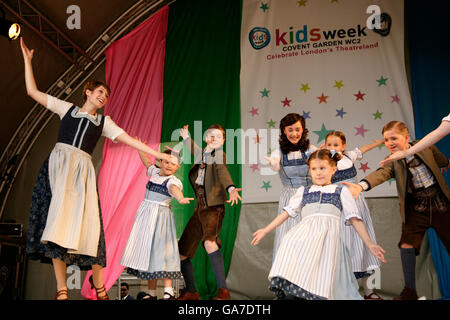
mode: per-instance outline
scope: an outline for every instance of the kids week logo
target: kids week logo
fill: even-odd
[[[249,31],[249,41],[254,50],[260,50],[266,47],[273,41],[274,43],[274,49],[281,49],[283,53],[279,54],[271,54],[267,56],[268,60],[293,56],[312,54],[323,53],[337,51],[349,51],[367,49],[378,47],[378,42],[370,44],[366,44],[363,40],[367,37],[370,30],[384,37],[389,35],[392,22],[390,14],[377,12],[376,14],[368,18],[366,25],[359,24],[353,27],[347,28],[339,28],[328,30],[323,30],[317,27],[310,28],[307,24],[296,30],[291,26],[288,31],[277,28],[273,32],[274,38],[268,28],[262,27],[255,27]]]
[[[304,47],[297,44],[308,44],[313,43],[313,47],[328,46],[330,41],[332,42],[346,39],[345,44],[355,44],[360,43],[357,38],[366,37],[367,35],[367,27],[359,24],[355,27],[346,29],[338,29],[323,31],[319,28],[314,28],[308,31],[308,26],[304,24],[303,28],[295,31],[293,27],[289,27],[289,31],[283,31],[279,29],[275,29],[275,47],[283,46],[283,51],[297,47]],[[250,43],[255,50],[259,50],[267,46],[271,41],[271,34],[267,28],[261,27],[254,27],[249,34],[249,39]]]

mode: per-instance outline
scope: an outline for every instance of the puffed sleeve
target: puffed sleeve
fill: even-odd
[[[147,176],[150,177],[154,175],[156,173],[158,173],[158,168],[156,166],[152,165],[148,167],[147,172]]]
[[[170,191],[170,187],[173,185],[177,187],[182,191],[183,187],[183,185],[181,181],[177,178],[173,176],[174,177],[169,178],[169,182],[168,180],[167,186],[169,193],[173,196]]]
[[[102,136],[104,136],[110,139],[114,142],[116,142],[115,139],[122,134],[126,132],[116,124],[109,116],[105,116],[105,120],[103,128]]]
[[[345,151],[345,155],[346,155],[350,158],[353,163],[357,160],[361,160],[363,157],[363,155],[359,148],[357,148],[353,149],[355,150]]]
[[[442,121],[446,121],[450,122],[450,112],[449,115],[448,115],[442,119]]]
[[[72,106],[73,104],[69,102],[61,100],[53,96],[47,94],[47,109],[59,115],[60,119],[62,119],[67,112]]]
[[[342,214],[346,225],[351,225],[350,219],[353,218],[357,218],[361,220],[363,219],[358,211],[357,205],[355,199],[350,192],[348,188],[349,187],[344,186],[342,190],[340,196],[343,209],[343,210]]]
[[[282,209],[288,213],[290,217],[296,217],[301,211],[300,204],[301,204],[304,191],[304,187],[302,185],[291,198],[287,206]]]

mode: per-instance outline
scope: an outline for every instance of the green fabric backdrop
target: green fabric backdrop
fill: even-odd
[[[178,0],[170,6],[167,36],[165,67],[163,122],[161,141],[171,141],[173,131],[188,123],[191,136],[194,138],[194,121],[202,121],[202,134],[211,124],[218,123],[226,129],[237,129],[241,127],[240,118],[240,47],[241,1],[192,0]],[[212,299],[217,293],[216,280],[205,251],[200,243],[193,261],[195,281],[197,289],[202,299]],[[228,273],[239,219],[240,205],[231,207],[227,203],[225,217],[220,235],[225,266],[225,272]],[[193,212],[196,202],[182,206],[174,203],[174,212],[179,237]],[[182,176],[185,196],[193,197],[194,193],[188,179],[188,172],[193,164],[185,164],[179,170]],[[239,165],[233,164],[228,166],[231,175],[236,186],[241,187],[241,170]],[[234,155],[238,154],[236,141]],[[238,159],[234,159],[234,163],[238,163]],[[225,147],[225,152],[231,153]],[[202,141],[196,141],[199,145]]]

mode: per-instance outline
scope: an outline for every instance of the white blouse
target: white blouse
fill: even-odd
[[[357,207],[356,202],[354,198],[350,192],[347,187],[343,187],[342,191],[340,195],[340,199],[342,204],[342,214],[345,220],[348,221],[354,217],[362,220]],[[302,200],[305,187],[301,186],[290,200],[288,205],[283,208],[289,215],[291,217],[295,217],[302,212],[300,207]],[[309,192],[316,192],[318,191],[322,193],[334,193],[338,186],[335,184],[324,185],[326,186],[313,185],[311,186]]]
[[[148,167],[147,172],[147,176],[150,177],[150,181],[156,184],[163,184],[166,180],[170,179],[167,183],[168,192],[173,196],[174,196],[170,191],[170,186],[174,185],[175,186],[179,188],[181,190],[183,189],[183,185],[181,181],[176,177],[174,175],[166,176],[161,176],[160,173],[160,169],[153,165],[152,165]]]
[[[303,157],[301,151],[291,151],[293,152],[289,152],[287,155],[288,160],[302,159]],[[279,147],[278,149],[272,152],[270,156],[270,158],[275,159],[281,159],[281,150]],[[313,146],[315,145],[310,145],[309,149],[307,150],[311,153],[317,150],[317,147]]]
[[[449,115],[448,115],[441,120],[443,121],[449,121],[450,123],[450,112]]]
[[[61,100],[57,98],[47,94],[47,108],[51,111],[57,114],[62,119],[70,108],[72,107],[73,103]],[[109,116],[105,116],[105,120],[103,128],[102,135],[114,141],[117,137],[126,132],[116,124]],[[96,121],[97,117],[95,117],[85,112],[78,112],[77,115],[83,116],[92,120],[92,121]]]
[[[346,151],[344,151],[344,155],[341,160],[338,161],[337,166],[338,170],[344,170],[352,167],[356,160],[361,160],[363,157],[363,155],[359,148],[355,148],[354,150]]]

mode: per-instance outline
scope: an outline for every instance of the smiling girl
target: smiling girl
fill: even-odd
[[[120,264],[127,267],[127,273],[148,281],[150,300],[156,300],[156,293],[157,279],[162,279],[164,287],[164,295],[163,300],[174,300],[175,296],[172,286],[172,279],[177,279],[182,277],[180,269],[180,261],[177,242],[177,238],[174,218],[170,208],[170,203],[173,196],[181,204],[188,204],[194,198],[184,198],[182,191],[182,182],[174,176],[180,165],[180,155],[167,149],[164,153],[172,154],[171,161],[164,160],[160,161],[160,169],[153,165],[145,153],[139,152],[140,158],[147,170],[147,175],[150,179],[146,186],[145,197],[137,211],[134,223],[127,242]]]
[[[342,299],[358,300],[362,299],[358,292],[358,287],[350,265],[350,258],[342,234],[342,228],[349,228],[351,224],[372,254],[385,263],[384,256],[385,251],[371,240],[358,212],[355,201],[348,189],[331,183],[332,176],[337,170],[336,164],[342,155],[324,149],[314,152],[308,160],[309,169],[314,185],[307,187],[300,187],[280,214],[269,224],[265,228],[257,230],[253,235],[252,245],[256,245],[269,233],[289,219],[301,215],[301,221],[288,232],[283,238],[269,274],[270,285],[269,289],[276,293],[277,297],[286,295],[309,300]],[[341,223],[342,217],[346,221],[346,226]]]
[[[25,81],[27,94],[37,102],[58,115],[61,120],[57,143],[39,171],[32,197],[27,247],[27,255],[32,259],[53,264],[57,285],[56,300],[67,300],[66,265],[76,265],[82,269],[92,268],[94,274],[90,279],[91,287],[96,289],[97,299],[104,300],[109,299],[103,284],[102,271],[106,264],[106,252],[100,205],[97,190],[96,175],[91,156],[100,137],[104,136],[114,141],[123,143],[161,159],[170,159],[169,155],[161,154],[138,140],[130,137],[125,131],[116,125],[110,117],[97,113],[106,103],[110,94],[110,88],[100,81],[88,81],[83,88],[83,104],[81,108],[40,91],[35,82],[32,66],[33,50],[29,50],[21,37],[20,41],[25,67]]]
[[[284,207],[288,204],[289,200],[301,186],[307,186],[311,184],[311,178],[308,174],[308,166],[306,162],[310,154],[318,148],[310,144],[308,137],[308,130],[305,126],[305,119],[297,113],[290,113],[280,120],[280,125],[279,150],[274,151],[270,157],[265,157],[273,171],[278,171],[283,186],[281,191],[278,209],[278,215],[282,212]],[[299,216],[289,220],[276,230],[273,250],[272,261],[274,260],[277,250],[284,235],[300,221],[301,217]]]

